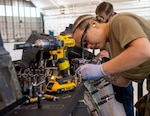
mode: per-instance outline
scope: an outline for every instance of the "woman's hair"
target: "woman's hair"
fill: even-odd
[[[103,2],[101,3],[97,6],[96,11],[95,10],[96,15],[100,15],[101,13],[105,13],[106,15],[110,15],[109,14],[114,12],[113,5],[111,3],[107,2]]]
[[[90,20],[94,20],[102,23],[103,21],[103,19],[97,19],[97,17],[92,16],[94,15],[88,14],[84,14],[86,15],[82,15],[78,17],[75,21],[73,25],[74,26],[73,29],[73,33],[74,35],[75,30],[78,28],[82,30],[85,29],[85,28],[88,24]]]

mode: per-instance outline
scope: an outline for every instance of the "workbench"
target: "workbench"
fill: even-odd
[[[0,112],[1,113],[0,115],[3,116],[76,116],[81,114],[78,113],[82,113],[81,115],[85,115],[87,113],[88,116],[88,113],[85,111],[86,107],[87,106],[81,107],[85,110],[80,111],[82,110],[77,109],[79,102],[79,100],[81,100],[83,96],[83,94],[85,90],[85,88],[83,84],[80,84],[76,89],[72,91],[68,91],[60,94],[55,95],[59,97],[60,98],[56,101],[50,100],[42,100],[42,108],[40,109],[38,109],[38,107],[37,103],[28,104],[24,105],[24,104],[17,105],[12,109],[11,107],[7,108],[3,111]],[[25,100],[20,101],[23,103],[24,101]],[[11,109],[13,110],[10,110]]]

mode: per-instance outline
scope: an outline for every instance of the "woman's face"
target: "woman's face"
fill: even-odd
[[[105,47],[106,41],[106,35],[103,27],[105,26],[103,24],[95,23],[94,24],[90,23],[88,24],[90,25],[86,26],[86,28],[82,30],[78,28],[76,30],[74,33],[74,37],[76,41],[76,43],[82,47],[87,47],[93,49],[100,49],[98,48],[103,49]]]
[[[88,48],[93,49],[100,49],[100,44],[88,44]]]

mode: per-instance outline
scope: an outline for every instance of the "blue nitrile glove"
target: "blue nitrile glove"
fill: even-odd
[[[77,74],[81,74],[82,79],[85,80],[89,80],[98,79],[102,77],[107,76],[107,74],[103,71],[102,64],[87,64],[80,66],[76,71]]]

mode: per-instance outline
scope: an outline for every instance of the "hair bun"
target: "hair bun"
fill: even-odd
[[[103,17],[100,15],[96,15],[96,18],[99,23],[104,23],[105,21],[104,17]]]

